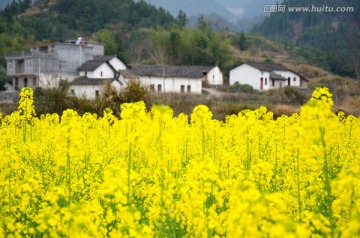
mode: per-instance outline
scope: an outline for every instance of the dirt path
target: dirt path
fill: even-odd
[[[225,92],[222,92],[214,88],[203,88],[203,90],[209,93],[209,96],[221,97],[224,93]]]

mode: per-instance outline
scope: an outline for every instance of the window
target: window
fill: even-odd
[[[155,91],[155,85],[154,84],[150,84],[150,91],[153,92]]]
[[[11,69],[13,68],[13,63],[12,62],[8,62],[8,68]]]
[[[61,70],[65,69],[66,62],[64,61],[59,61],[59,69]]]
[[[188,85],[187,88],[187,92],[190,93],[191,93],[191,85]]]
[[[73,89],[71,89],[71,94],[74,95],[75,95],[75,90]]]
[[[157,91],[160,92],[162,91],[162,86],[163,85],[159,84],[157,86]]]
[[[267,85],[267,78],[265,78],[265,85]]]
[[[36,78],[34,77],[32,81],[33,86],[36,86]]]
[[[103,72],[101,70],[100,74],[102,78],[103,76]]]
[[[181,85],[181,91],[180,89],[181,93],[183,93],[185,92],[185,85]]]
[[[295,78],[294,76],[293,81],[296,82],[296,77]]]
[[[32,65],[32,64],[31,60],[26,60],[26,67],[31,67]]]

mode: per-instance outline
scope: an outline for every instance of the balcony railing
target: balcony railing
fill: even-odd
[[[32,56],[32,53],[29,51],[25,51],[21,52],[15,52],[9,53],[5,55],[5,59],[14,58],[20,58]]]
[[[57,53],[52,52],[50,53],[38,53],[29,51],[25,51],[23,52],[13,52],[5,55],[5,58],[6,60],[11,59],[18,59],[34,57],[37,58],[57,58]]]

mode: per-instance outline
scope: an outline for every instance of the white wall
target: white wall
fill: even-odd
[[[103,63],[102,65],[97,68],[97,69],[93,71],[89,71],[85,72],[86,71],[81,71],[79,72],[79,76],[84,77],[85,75],[89,78],[114,78],[114,73],[112,69],[107,63]]]
[[[126,65],[120,60],[116,57],[114,57],[114,58],[109,61],[109,62],[113,68],[115,68],[116,71],[123,70],[127,69],[126,68]]]
[[[229,81],[230,85],[236,84],[234,83],[237,82],[241,84],[246,84],[251,85],[254,89],[259,90],[260,90],[260,79],[262,76],[264,80],[263,89],[267,89],[269,86],[269,72],[263,72],[263,73],[259,70],[253,67],[246,64],[243,64],[231,70],[230,71],[230,76]],[[267,85],[265,85],[265,78],[267,78]]]
[[[201,94],[202,88],[202,78],[193,79],[185,78],[168,78],[150,77],[146,77],[140,76],[140,82],[145,86],[149,87],[150,90],[151,86],[149,85],[154,85],[154,91],[156,92],[177,93],[181,93],[181,86],[183,85],[184,89],[184,93],[187,93],[188,87],[189,85],[190,87],[190,93],[192,93]],[[161,85],[161,91],[159,91],[159,85]],[[165,92],[164,90],[165,87]]]
[[[270,78],[270,72],[262,71],[251,66],[246,64],[244,64],[230,70],[230,77],[229,82],[232,86],[235,82],[239,82],[241,84],[248,84],[252,86],[255,90],[260,90],[261,78],[263,78],[263,90],[275,89],[283,87],[288,86],[288,80],[274,80],[274,86],[272,81]],[[282,76],[287,79],[290,78],[290,86],[300,87],[300,76],[292,71],[286,70],[274,70],[273,72]]]
[[[290,85],[288,85],[288,80],[285,81],[282,86],[294,86],[299,87],[300,85],[300,76],[294,73],[295,72],[288,71],[284,71],[274,70],[275,73],[279,74],[287,79],[290,78]]]
[[[219,67],[217,66],[213,68],[213,69],[208,72],[207,77],[208,83],[211,85],[223,85],[223,75]]]
[[[71,93],[78,97],[84,97],[88,99],[95,99],[96,97],[96,92],[97,90],[100,97],[103,93],[104,87],[103,85],[71,85],[70,90]],[[115,89],[116,91],[120,91],[120,83],[114,80],[111,84]]]

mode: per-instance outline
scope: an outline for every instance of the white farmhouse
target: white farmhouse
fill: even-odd
[[[210,70],[207,72],[205,80],[209,85],[214,86],[219,86],[223,85],[223,74],[218,66],[214,66],[216,67],[209,67]]]
[[[237,82],[240,84],[246,84],[251,85],[254,89],[262,91],[263,90],[277,89],[286,86],[302,87],[303,88],[307,87],[308,80],[303,76],[295,72],[280,64],[270,63],[245,63],[231,70],[230,71],[230,75],[229,82],[231,86]]]
[[[79,77],[70,82],[70,90],[73,95],[80,97],[85,97],[89,99],[93,99],[99,97],[102,93],[104,89],[104,84],[109,83],[113,86],[116,91],[120,91],[121,87],[124,83],[119,80],[119,71],[126,69],[126,65],[116,56],[97,56],[92,60],[88,61],[80,67],[78,69],[79,73]]]
[[[108,62],[116,71],[123,70],[127,69],[127,67],[125,63],[120,59],[117,56],[113,55],[95,55],[94,58],[94,60],[99,61]]]
[[[219,85],[222,84],[222,74],[218,67],[200,66],[165,66],[143,65],[136,65],[131,67],[131,69],[143,85],[148,86],[150,90],[154,92],[173,93],[190,93],[201,94],[202,90],[202,83],[207,80],[215,85]],[[211,81],[207,78],[210,77]]]

